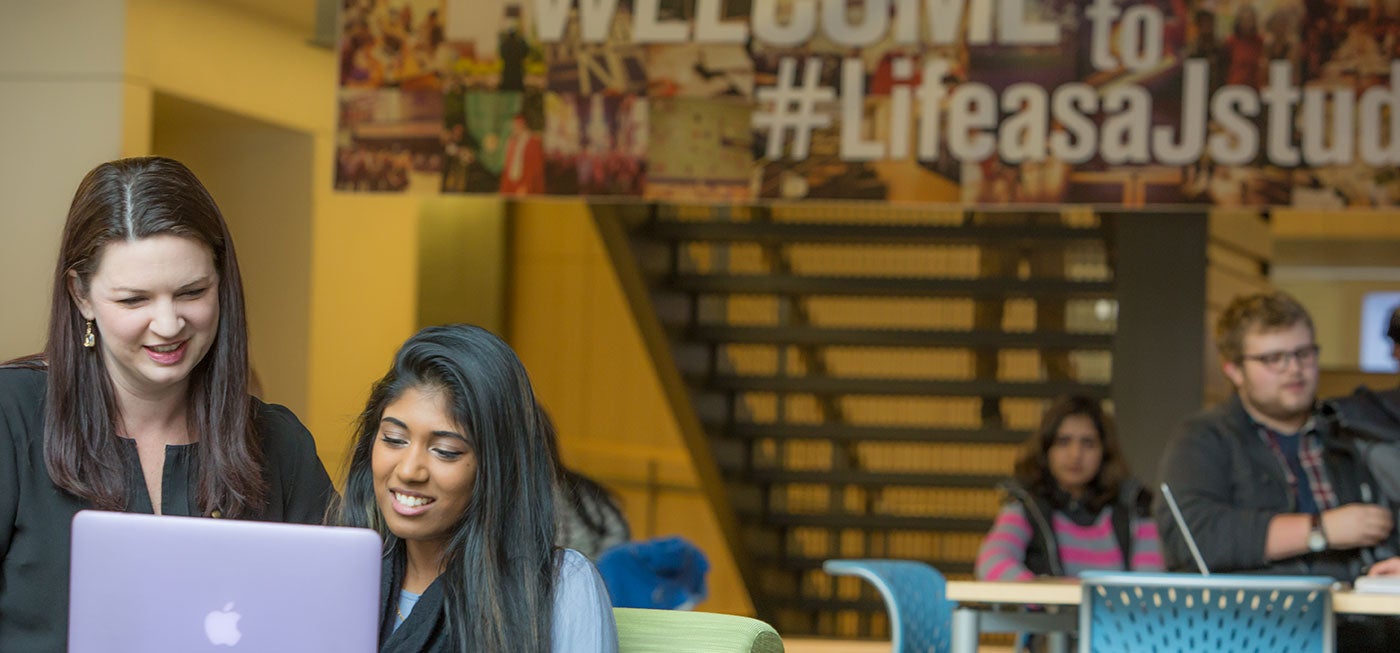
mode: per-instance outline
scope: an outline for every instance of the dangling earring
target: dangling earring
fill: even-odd
[[[83,340],[83,346],[86,348],[95,348],[96,340],[94,329],[94,322],[91,320],[86,320],[86,331]]]

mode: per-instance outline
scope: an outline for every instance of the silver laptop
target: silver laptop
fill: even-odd
[[[1160,484],[1160,489],[1181,535],[1184,539],[1199,571],[1204,576],[1210,576],[1211,573],[1199,549],[1195,539],[1180,509],[1168,484],[1164,482]]]
[[[69,653],[161,653],[214,651],[231,653],[275,651],[369,653],[376,651],[379,610],[381,541],[372,530],[92,511],[81,511],[73,518]]]

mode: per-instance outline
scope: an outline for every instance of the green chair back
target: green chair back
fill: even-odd
[[[778,633],[765,622],[742,616],[702,612],[625,608],[614,608],[619,640],[619,653],[782,653],[784,648]]]

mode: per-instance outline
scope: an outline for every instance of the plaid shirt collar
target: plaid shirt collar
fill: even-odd
[[[1337,507],[1337,499],[1327,475],[1323,459],[1324,447],[1314,417],[1310,417],[1296,435],[1300,438],[1298,450],[1299,464],[1305,474],[1319,511]],[[1254,421],[1251,416],[1250,421],[1255,428],[1257,434],[1269,447],[1274,454],[1287,479],[1296,504],[1298,481],[1286,459],[1279,442],[1279,438],[1288,437]]]

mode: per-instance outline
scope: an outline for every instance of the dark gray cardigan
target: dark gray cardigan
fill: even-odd
[[[1274,515],[1297,511],[1283,466],[1257,433],[1237,394],[1221,405],[1189,418],[1169,443],[1160,465],[1159,477],[1169,485],[1210,571],[1283,574],[1321,574],[1348,581],[1360,575],[1376,554],[1372,550],[1327,551],[1270,562],[1264,554],[1268,524]],[[1350,446],[1334,436],[1331,421],[1319,418],[1319,430],[1325,446],[1324,465],[1340,505],[1360,501],[1362,484],[1373,483]],[[1188,548],[1167,507],[1159,495],[1154,509],[1169,570],[1195,571]]]

